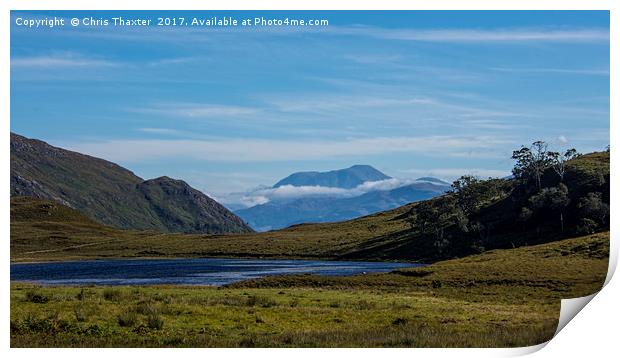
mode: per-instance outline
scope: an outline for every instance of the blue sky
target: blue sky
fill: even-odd
[[[166,175],[182,179],[218,199],[263,184],[271,185],[294,171],[328,170],[369,163],[392,177],[411,178],[430,175],[450,180],[468,172],[484,176],[508,175],[511,165],[511,150],[541,138],[557,149],[575,147],[582,152],[604,149],[609,143],[609,13],[605,11],[555,12],[512,11],[366,12],[343,11],[311,12],[142,12],[17,12],[12,12],[11,47],[11,131],[116,162],[146,179]],[[215,16],[329,19],[329,26],[317,28],[134,28],[130,29],[70,27],[29,29],[15,25],[15,18],[42,18],[47,16],[104,18],[115,16],[155,19],[160,16],[208,17]]]

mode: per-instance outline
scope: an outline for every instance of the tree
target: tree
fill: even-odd
[[[435,232],[435,235],[438,240],[443,240],[445,228],[453,224],[453,218],[457,211],[455,199],[451,196],[444,196],[438,200],[436,210],[439,215],[435,215],[432,225]]]
[[[546,168],[550,167],[552,160],[547,150],[548,146],[544,141],[536,141],[529,147],[522,146],[519,150],[513,151],[512,159],[516,159],[516,162],[512,172],[517,177],[525,180],[534,179],[537,189],[541,190],[541,178]]]
[[[559,176],[561,182],[563,181],[566,169],[566,163],[569,161],[581,155],[573,148],[566,150],[562,155],[558,152],[547,152],[550,158],[552,163],[552,167],[557,175]]]
[[[533,162],[532,164],[534,177],[535,177],[538,190],[542,189],[541,188],[541,177],[544,171],[549,165],[551,161],[547,149],[548,145],[542,141],[537,141],[532,144]]]
[[[421,202],[416,208],[416,214],[409,217],[413,217],[414,223],[412,223],[412,227],[416,225],[420,227],[420,232],[425,235],[429,226],[433,225],[439,215],[438,210],[433,206],[431,202],[427,201],[425,202]]]
[[[535,195],[529,198],[530,207],[538,214],[559,214],[560,227],[562,232],[564,231],[564,217],[563,212],[570,202],[568,194],[568,187],[561,182],[557,187],[545,188]],[[527,213],[522,211],[524,217]]]
[[[576,231],[577,234],[582,235],[592,234],[596,232],[598,225],[595,221],[587,218],[581,218],[577,226]]]
[[[582,216],[586,218],[597,220],[600,224],[605,225],[607,224],[607,218],[609,215],[609,205],[602,200],[602,193],[598,192],[589,192],[585,197],[581,198],[578,204],[578,209],[580,209]]]
[[[523,146],[518,150],[513,151],[512,157],[516,162],[512,170],[513,175],[517,178],[526,180],[530,177],[532,169],[533,156],[531,150],[527,147]]]
[[[481,180],[474,176],[470,175],[464,175],[452,183],[452,190],[456,196],[457,203],[466,216],[472,213],[477,209],[480,196],[476,189]]]

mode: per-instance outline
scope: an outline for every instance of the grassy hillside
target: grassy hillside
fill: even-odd
[[[609,152],[587,154],[569,162],[564,182],[567,187],[568,205],[563,209],[564,231],[560,229],[558,212],[542,207],[525,221],[519,216],[524,207],[532,206],[531,199],[537,195],[525,185],[513,180],[492,180],[478,183],[476,188],[486,194],[476,196],[479,206],[463,220],[456,209],[457,194],[448,194],[435,199],[406,205],[396,209],[344,222],[319,224],[305,224],[271,232],[240,235],[194,235],[164,234],[151,231],[120,231],[92,223],[85,227],[81,219],[74,223],[74,216],[68,215],[63,223],[50,223],[38,217],[28,217],[28,206],[41,211],[41,202],[35,199],[11,198],[11,260],[25,261],[114,257],[203,257],[213,256],[283,258],[317,258],[383,260],[404,260],[428,262],[464,256],[499,248],[509,248],[553,241],[583,233],[605,230],[609,225],[608,221],[590,220],[596,226],[588,226],[586,232],[581,232],[580,216],[589,215],[581,205],[590,193],[601,193],[599,205],[609,205]],[[545,182],[548,187],[556,184],[552,173],[546,172]],[[430,215],[430,223],[421,221],[422,214]],[[21,211],[12,210],[17,203],[22,207]],[[464,232],[461,220],[466,222]],[[58,205],[48,201],[47,205]]]
[[[259,279],[240,282],[229,286],[239,288],[319,287],[326,288],[392,288],[413,286],[427,289],[442,288],[442,294],[453,296],[471,295],[474,300],[484,299],[485,295],[491,293],[508,301],[519,302],[526,301],[532,298],[557,299],[583,296],[596,292],[604,280],[607,272],[609,249],[609,231],[596,234],[562,240],[546,244],[503,250],[495,250],[462,258],[438,262],[429,266],[407,269],[399,269],[387,274],[372,274],[347,277],[333,277],[302,275],[271,276]]]
[[[406,207],[395,210],[341,223],[301,225],[274,232],[239,235],[206,235],[168,234],[151,231],[135,231],[110,228],[92,221],[74,210],[49,201],[15,196],[11,201],[11,261],[34,261],[115,257],[133,258],[138,257],[192,257],[213,256],[252,257],[335,258],[345,253],[356,250],[358,246],[376,236],[404,229],[407,225],[403,220],[392,220],[407,210]],[[36,216],[29,215],[31,211],[43,211],[42,215]]]
[[[232,232],[249,232],[254,231],[240,219],[218,203],[180,180],[174,180],[166,177],[145,181],[126,169],[108,161],[55,147],[41,141],[27,138],[11,133],[11,196],[23,196],[51,200],[76,209],[98,222],[115,227],[129,229],[149,229],[165,232],[221,233]]]
[[[291,276],[270,277],[220,288],[200,287],[40,287],[17,283],[11,285],[11,347],[18,347],[378,347],[508,347],[534,345],[549,340],[556,329],[560,306],[559,299],[587,295],[599,290],[607,273],[609,232],[540,245],[493,251],[461,259],[445,261],[423,268],[400,270],[391,273],[343,277]]]

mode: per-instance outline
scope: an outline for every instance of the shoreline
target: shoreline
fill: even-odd
[[[10,264],[34,264],[47,263],[70,262],[96,261],[111,260],[161,260],[204,259],[230,259],[253,260],[275,261],[280,260],[303,261],[325,261],[348,262],[366,262],[389,263],[398,263],[424,265],[428,265],[448,260],[442,260],[431,262],[425,262],[404,260],[354,259],[342,259],[331,257],[287,256],[256,256],[246,255],[242,256],[220,255],[212,256],[159,256],[105,257],[95,257],[89,258],[79,257],[57,258],[59,259],[48,258],[37,260],[28,259],[27,261],[17,261],[11,258]]]

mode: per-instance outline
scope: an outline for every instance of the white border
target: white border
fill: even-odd
[[[0,186],[5,198],[0,205],[0,214],[2,237],[5,247],[2,251],[2,285],[4,292],[0,300],[2,316],[0,323],[3,333],[0,339],[5,352],[17,356],[43,354],[52,356],[88,356],[103,357],[113,352],[108,350],[94,349],[70,350],[66,349],[38,351],[30,349],[9,350],[9,293],[10,271],[9,239],[10,235],[9,208],[9,130],[10,56],[9,52],[10,10],[130,10],[134,9],[173,10],[183,9],[228,10],[273,10],[277,9],[294,10],[377,10],[381,9],[446,10],[611,10],[611,33],[610,90],[611,106],[610,110],[611,144],[616,149],[618,128],[618,87],[620,83],[619,72],[613,64],[620,64],[618,53],[620,47],[618,1],[608,0],[439,0],[430,1],[411,0],[406,3],[395,0],[342,2],[337,3],[333,0],[263,1],[240,0],[223,2],[187,0],[141,2],[125,0],[96,0],[86,1],[64,0],[44,1],[22,0],[2,0],[0,4],[0,105],[2,140],[0,153],[4,167],[4,173],[0,178]],[[544,357],[602,354],[606,356],[617,349],[617,320],[619,316],[620,286],[616,280],[610,282],[571,323],[546,345],[516,349],[420,349],[413,351],[409,349],[394,349],[379,351],[372,349],[357,350],[297,349],[274,349],[252,350],[219,349],[206,351],[198,349],[187,349],[182,351],[183,355],[199,356],[210,355],[223,356],[252,355],[289,358],[293,354],[298,358],[320,355],[354,354],[365,358],[387,353],[396,356],[407,356],[414,354],[442,357],[456,355],[461,357],[510,356],[532,353],[543,347],[536,355]],[[617,266],[618,243],[616,238],[620,221],[615,220],[618,176],[617,155],[612,152],[612,176],[612,248],[609,279]],[[158,357],[167,356],[174,351],[167,349],[151,350],[147,352],[142,350],[115,349],[114,354],[146,354]]]

